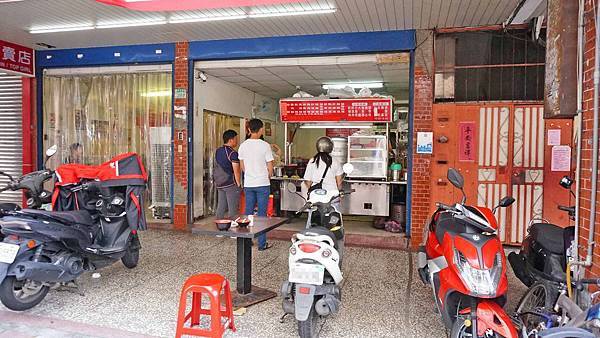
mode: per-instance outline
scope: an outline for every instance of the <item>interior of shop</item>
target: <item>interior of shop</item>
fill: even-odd
[[[348,233],[388,236],[391,232],[385,231],[386,222],[395,219],[400,226],[387,230],[403,232],[406,224],[406,173],[408,140],[409,53],[390,53],[296,58],[201,61],[195,63],[194,110],[194,218],[198,220],[213,216],[216,205],[216,190],[211,186],[214,151],[220,145],[221,133],[227,129],[239,130],[242,141],[245,134],[245,118],[258,117],[265,121],[265,141],[276,145],[276,165],[281,167],[281,178],[273,180],[272,188],[277,212],[284,214],[292,212],[301,206],[302,200],[288,192],[283,185],[294,178],[299,187],[307,161],[315,155],[315,141],[322,136],[331,136],[335,144],[332,155],[342,164],[350,161],[358,170],[347,179],[355,182],[352,187],[373,192],[354,204],[360,204],[360,210],[345,209],[345,228]],[[393,117],[390,123],[337,123],[319,124],[282,122],[279,109],[280,100],[298,96],[318,98],[340,97],[340,92],[349,85],[357,95],[362,90],[365,97],[391,98],[393,103]],[[295,229],[305,226],[301,217],[280,229]],[[371,208],[378,196],[388,201],[383,207]],[[376,149],[364,147],[374,140]]]

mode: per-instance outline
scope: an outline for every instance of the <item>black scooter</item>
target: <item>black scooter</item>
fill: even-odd
[[[140,243],[135,226],[130,228],[126,199],[128,186],[103,186],[101,182],[89,181],[70,187],[73,194],[82,191],[97,198],[89,203],[95,206],[93,211],[84,210],[68,211],[50,211],[31,209],[9,212],[0,219],[1,232],[6,236],[0,246],[0,301],[9,309],[19,311],[30,309],[40,303],[45,297],[51,287],[63,285],[76,286],[75,279],[85,271],[96,270],[112,264],[120,259],[127,268],[136,268],[139,258]],[[142,204],[138,210],[144,210]]]
[[[46,168],[47,161],[57,152],[57,148],[55,144],[47,150],[43,168],[42,170],[32,172],[16,178],[7,173],[0,171],[0,175],[7,177],[9,181],[7,185],[0,189],[0,193],[8,190],[13,191],[23,190],[25,194],[26,200],[27,208],[32,209],[40,209],[50,205],[52,197],[52,193],[44,188],[44,183],[53,178],[54,172]],[[18,204],[5,202],[0,204],[0,217],[5,215],[11,212],[21,210],[21,208]],[[0,243],[4,237],[0,231]]]
[[[565,227],[561,227],[557,225],[542,222],[533,224],[529,227],[527,235],[518,253],[513,252],[508,255],[508,259],[513,270],[518,278],[528,287],[539,281],[562,284],[566,282],[565,273],[568,258],[573,249],[574,237],[574,226]],[[569,190],[573,196],[575,196],[571,189],[574,180],[565,175],[559,183],[562,187]],[[568,213],[571,219],[574,219],[575,213],[575,206],[558,206],[559,209]],[[559,293],[557,292],[551,299],[555,300]]]

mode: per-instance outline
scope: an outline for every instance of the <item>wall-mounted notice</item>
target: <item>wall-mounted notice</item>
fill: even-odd
[[[559,129],[549,129],[547,132],[547,144],[550,146],[557,146],[561,144],[561,130]]]
[[[420,154],[432,154],[433,152],[433,132],[417,132],[417,153]]]
[[[551,171],[565,171],[567,172],[571,170],[571,147],[564,145],[552,146],[551,167]]]
[[[475,144],[475,130],[476,126],[475,122],[471,121],[469,122],[460,122],[459,125],[459,161],[475,161],[475,155],[476,151]]]

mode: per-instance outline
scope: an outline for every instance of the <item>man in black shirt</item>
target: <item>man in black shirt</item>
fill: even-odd
[[[237,151],[234,149],[238,144],[238,134],[233,130],[228,130],[223,133],[223,139],[224,145],[216,150],[215,157],[215,162],[214,179],[218,194],[218,201],[216,213],[217,219],[221,219],[225,216],[225,212],[228,211],[228,217],[235,218],[239,213],[239,205],[241,189],[241,176],[240,164]]]

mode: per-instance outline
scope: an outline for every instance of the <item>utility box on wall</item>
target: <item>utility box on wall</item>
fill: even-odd
[[[578,11],[578,1],[548,0],[547,39],[545,77],[545,101],[544,118],[569,118],[576,115],[577,85],[577,33]]]

